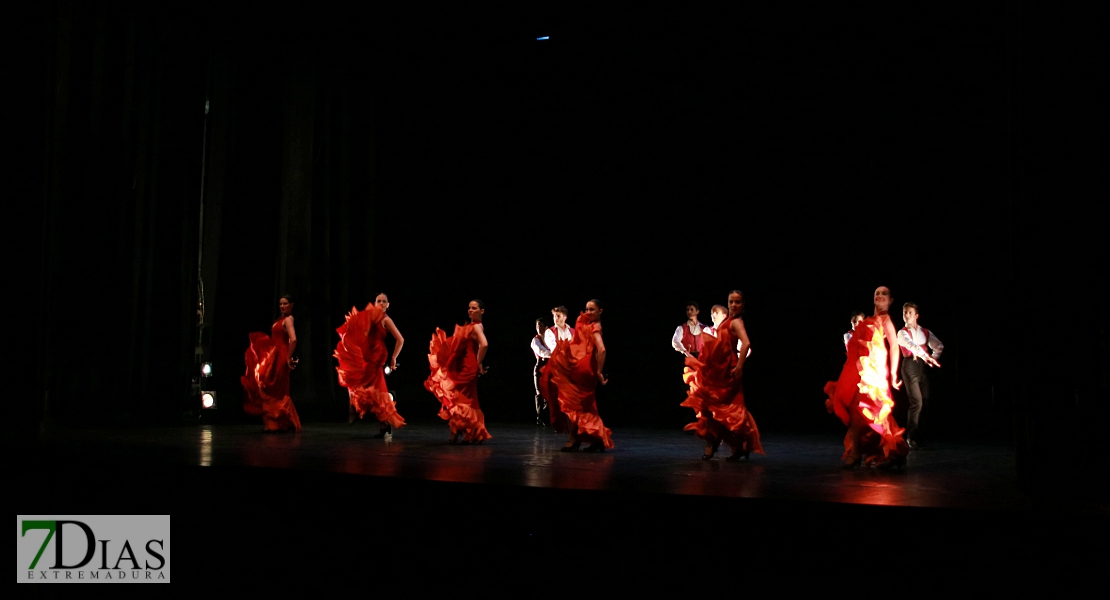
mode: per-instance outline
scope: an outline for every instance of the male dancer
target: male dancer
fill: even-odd
[[[548,414],[549,410],[547,403],[539,388],[540,371],[551,356],[551,351],[544,341],[548,329],[542,319],[536,319],[536,334],[530,344],[536,359],[534,370],[534,378],[536,421],[536,425],[547,426],[549,418]]]
[[[574,339],[575,332],[574,328],[567,325],[568,311],[565,306],[558,306],[552,309],[552,315],[555,326],[547,329],[544,335],[545,345],[549,350],[554,351],[558,341],[569,342]],[[549,422],[557,431],[564,431],[563,424],[555,421],[561,417],[562,413],[558,411],[557,389],[552,385],[546,390],[541,390],[546,393],[545,398],[548,406]]]
[[[548,329],[544,335],[545,345],[550,349],[554,349],[558,340],[570,341],[573,340],[575,331],[574,328],[567,325],[568,311],[566,307],[559,306],[552,309],[552,314],[555,327]]]
[[[850,325],[851,323],[851,330],[844,334],[843,338],[846,352],[847,350],[848,344],[852,337],[859,323],[865,318],[865,314],[860,311],[856,311],[851,316]]]
[[[727,317],[727,308],[720,304],[712,306],[711,311],[711,319],[713,324],[710,326],[705,328],[705,332],[717,338],[717,329],[720,325]]]
[[[718,328],[728,316],[728,309],[722,305],[715,305],[711,310],[711,318],[714,324],[704,328],[704,332],[716,337]],[[746,358],[751,356],[751,347],[749,346],[745,356]],[[738,352],[740,348],[740,343],[738,341],[737,348]]]
[[[928,379],[925,370],[924,365],[940,367],[938,359],[944,347],[940,340],[930,331],[918,325],[919,314],[917,304],[908,301],[903,308],[903,318],[906,326],[898,332],[899,344],[903,357],[900,367],[900,377],[906,385],[909,402],[905,440],[911,449],[916,450],[921,448],[917,442],[917,436],[922,410],[929,397]],[[932,351],[931,355],[925,350],[926,346]]]
[[[698,319],[700,312],[698,304],[694,300],[686,303],[687,321],[676,328],[675,332],[672,338],[672,346],[676,351],[692,357],[696,358],[702,349],[701,332],[709,326],[701,323]]]

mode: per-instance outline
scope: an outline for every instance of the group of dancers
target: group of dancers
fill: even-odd
[[[912,390],[910,421],[915,427],[922,403],[921,385],[927,398],[927,381],[900,363],[902,355],[927,366],[940,366],[936,359],[943,348],[933,334],[916,326],[916,305],[906,304],[903,316],[914,313],[901,333],[896,333],[888,313],[892,300],[889,288],[881,285],[874,293],[874,315],[857,320],[853,315],[853,331],[845,338],[847,358],[839,378],[825,385],[826,407],[848,427],[842,461],[847,469],[863,464],[885,468],[901,467],[911,445],[892,416],[892,389],[899,389],[903,378],[915,381],[918,414],[914,415]],[[684,427],[705,442],[702,459],[713,459],[723,442],[731,448],[728,462],[749,458],[752,452],[763,454],[758,427],[745,402],[742,381],[743,368],[752,348],[743,322],[744,296],[738,289],[729,293],[726,306],[717,305],[712,309],[713,327],[699,324],[697,303],[687,304],[688,322],[677,329],[672,345],[686,356],[683,380],[690,386],[682,405],[693,410],[695,420]],[[603,371],[607,355],[601,325],[602,301],[589,300],[573,326],[567,325],[568,310],[561,306],[552,310],[555,327],[549,328],[539,319],[532,347],[537,359],[534,377],[539,422],[569,436],[563,452],[603,452],[614,447],[612,433],[598,413],[596,389],[609,383]],[[349,423],[370,413],[380,422],[379,438],[390,440],[394,430],[405,426],[385,383],[385,374],[394,369],[405,340],[387,313],[389,299],[383,292],[361,311],[353,307],[338,330],[340,339],[334,352],[338,381],[350,394]],[[448,423],[451,443],[481,443],[491,438],[478,400],[477,379],[487,372],[483,362],[488,346],[482,319],[486,309],[481,299],[468,302],[469,323],[456,326],[452,335],[437,327],[428,346],[429,375],[423,385],[440,403],[439,417]],[[301,431],[300,421],[289,395],[289,374],[298,364],[293,355],[296,345],[292,298],[286,294],[279,303],[281,317],[272,325],[270,335],[252,332],[245,356],[246,372],[242,378],[245,412],[262,417],[265,431]],[[396,339],[392,353],[387,350],[386,336]]]

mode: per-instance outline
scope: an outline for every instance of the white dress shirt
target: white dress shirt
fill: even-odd
[[[531,343],[531,347],[537,359],[547,359],[551,357],[551,351],[545,344],[543,339],[542,341],[538,335],[533,338]]]
[[[570,341],[574,339],[569,326],[560,329],[558,326],[554,327],[548,328],[544,336],[544,341],[547,347],[551,349],[556,348],[557,340]]]
[[[923,359],[927,354],[924,347],[927,345],[932,351],[932,357],[938,360],[944,348],[940,340],[933,334],[932,330],[928,330],[928,339],[920,326],[912,329],[906,328],[901,329],[898,334],[899,341],[899,345],[908,350],[915,356]]]

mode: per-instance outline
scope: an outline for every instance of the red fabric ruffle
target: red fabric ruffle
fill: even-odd
[[[288,360],[288,347],[284,340],[284,336],[274,333],[270,336],[260,332],[249,334],[250,344],[245,353],[246,372],[240,379],[245,392],[244,411],[251,415],[262,416],[264,429],[268,431],[301,431],[301,422],[290,397],[290,390]],[[280,331],[280,319],[273,327],[274,331]]]
[[[470,338],[474,325],[469,323],[463,326],[456,325],[453,336],[447,336],[441,328],[436,328],[431,340],[428,354],[430,373],[424,385],[441,403],[440,418],[447,421],[453,435],[461,433],[467,442],[480,442],[492,438],[485,426],[484,414],[480,408],[477,393],[477,377],[479,373],[477,357],[477,342]]]
[[[542,394],[547,402],[549,411],[550,425],[555,432],[560,433],[569,433],[569,429],[567,415],[560,410],[558,388],[552,378],[552,366],[550,360],[541,368],[539,387]]]
[[[763,454],[758,428],[753,417],[746,407],[741,380],[730,375],[737,362],[736,346],[738,341],[731,335],[729,318],[717,328],[717,337],[702,332],[702,350],[697,358],[687,357],[683,379],[690,387],[687,398],[681,405],[693,409],[697,420],[685,426],[684,430],[693,430],[698,437],[712,443],[724,441],[736,452],[753,452]]]
[[[541,378],[541,390],[554,385],[558,408],[552,410],[552,424],[556,425],[558,419],[562,421],[562,432],[569,432],[569,427],[576,425],[578,437],[591,442],[602,442],[605,448],[613,448],[612,431],[604,425],[599,415],[596,403],[597,370],[594,335],[601,332],[601,324],[592,322],[584,312],[577,320],[573,340],[558,340]]]
[[[383,324],[386,313],[371,302],[362,312],[353,307],[346,317],[346,322],[337,329],[340,339],[333,355],[340,363],[336,368],[340,385],[348,389],[350,401],[363,419],[369,411],[381,422],[399,428],[405,425],[404,419],[399,415],[391,398],[385,380],[384,368],[388,360],[388,350],[385,343],[387,331]]]
[[[884,314],[869,317],[860,322],[848,344],[848,356],[838,380],[828,382],[823,389],[827,397],[825,404],[828,411],[837,415],[849,429],[844,441],[845,447],[844,460],[856,454],[869,463],[893,456],[903,456],[909,452],[903,439],[904,429],[899,427],[891,414],[894,406],[891,392],[889,354],[884,334],[884,320],[890,317]],[[860,448],[853,452],[853,437],[859,440]],[[891,341],[894,351],[898,351],[896,341]]]

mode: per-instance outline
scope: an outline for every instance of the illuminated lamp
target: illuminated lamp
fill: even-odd
[[[200,395],[202,408],[207,409],[215,409],[217,405],[216,398],[216,391],[202,391]]]
[[[203,377],[208,377],[212,376],[213,370],[212,363],[208,362],[204,362],[201,367],[200,372]]]

